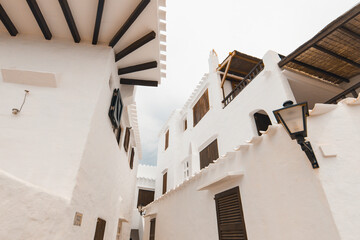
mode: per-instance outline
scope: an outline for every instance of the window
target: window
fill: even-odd
[[[121,99],[120,90],[118,89],[114,89],[113,94],[111,101],[111,104],[109,110],[108,115],[111,121],[113,128],[115,129],[119,128],[120,124],[121,115],[123,107],[123,104]]]
[[[207,166],[219,157],[217,139],[216,139],[206,147],[200,152],[200,169],[201,169]]]
[[[183,167],[184,179],[188,178],[190,176],[189,161],[185,161],[183,164]]]
[[[148,190],[139,189],[137,205],[137,208],[140,204],[141,206],[145,206],[147,205],[153,201],[154,201],[154,191]]]
[[[231,236],[231,239],[243,240],[247,240],[247,237],[243,212],[240,194],[239,189],[240,188],[236,187],[215,195],[215,199],[217,216],[218,228],[219,240],[229,239],[229,236]]]
[[[96,229],[94,237],[94,240],[103,240],[104,236],[106,221],[100,218],[97,219]]]
[[[193,126],[196,126],[197,124],[209,110],[209,102],[208,91],[207,89],[198,101],[193,108]]]
[[[114,129],[114,133],[118,144],[120,144],[121,129],[120,125],[118,129]]]
[[[167,173],[166,171],[163,175],[163,181],[162,194],[165,194],[167,191]]]
[[[263,135],[259,132],[261,131],[265,131],[267,130],[269,125],[272,125],[270,119],[266,113],[265,111],[259,111],[254,114],[254,118],[257,129],[258,134],[259,136]]]
[[[125,132],[124,147],[125,151],[128,152],[128,150],[130,139],[130,128],[127,127]]]
[[[187,119],[185,119],[184,122],[184,132],[187,128]]]
[[[155,240],[155,230],[156,218],[154,218],[150,220],[150,233],[149,240]]]
[[[165,135],[165,150],[168,148],[169,144],[169,131],[168,129]]]
[[[134,148],[131,148],[131,151],[129,164],[131,169],[133,169],[133,165],[134,157],[135,153]]]

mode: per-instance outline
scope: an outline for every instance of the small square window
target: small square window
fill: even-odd
[[[183,164],[183,171],[184,179],[187,179],[190,175],[189,161],[185,161]]]

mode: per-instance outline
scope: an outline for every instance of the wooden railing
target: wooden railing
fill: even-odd
[[[358,93],[355,91],[360,88],[360,82],[347,89],[341,93],[332,98],[325,102],[325,104],[335,104],[339,101],[346,98],[348,94],[350,94],[351,93],[354,98],[356,98],[358,97]]]
[[[258,62],[253,68],[240,82],[224,99],[222,102],[224,104],[224,108],[243,90],[264,68],[264,65],[262,60]]]

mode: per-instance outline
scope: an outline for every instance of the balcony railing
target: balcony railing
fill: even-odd
[[[222,102],[224,104],[224,108],[243,90],[264,68],[264,65],[262,60],[258,62],[253,68],[240,82],[224,99]]]
[[[325,104],[335,104],[339,101],[346,98],[348,94],[350,94],[355,98],[359,97],[358,96],[358,92],[356,90],[360,88],[360,82],[347,89],[341,93],[332,98],[325,102]]]

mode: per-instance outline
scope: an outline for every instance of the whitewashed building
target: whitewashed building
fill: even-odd
[[[220,65],[214,50],[209,55],[209,72],[204,76],[183,108],[175,110],[159,134],[157,175],[155,193],[155,201],[145,207],[145,221],[144,240],[216,239],[259,240],[268,239],[315,240],[357,240],[360,235],[360,177],[359,172],[360,112],[360,6],[359,4],[327,26],[311,39],[286,57],[269,50],[261,60],[233,50]],[[301,142],[301,138],[296,136],[301,147],[291,139],[282,125],[278,124],[273,111],[282,108],[283,103],[289,100],[299,104],[306,101],[311,110],[307,120],[307,135],[312,147]],[[306,116],[306,107],[302,112]]]
[[[0,126],[0,236],[0,240],[81,239],[108,240],[113,239],[126,240],[130,238],[131,222],[133,210],[138,162],[141,157],[140,135],[137,120],[136,102],[134,98],[137,85],[156,86],[165,75],[165,5],[165,1],[149,0],[134,1],[124,0],[91,1],[79,0],[28,0],[24,1],[2,0],[0,4]]]

